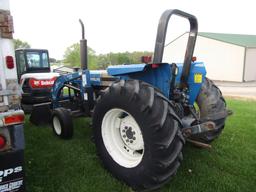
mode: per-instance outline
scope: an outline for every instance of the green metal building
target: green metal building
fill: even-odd
[[[198,34],[197,41],[194,54],[197,58],[197,61],[203,61],[207,68],[207,76],[213,80],[230,81],[240,82],[247,81],[256,81],[256,35],[227,34],[219,33],[208,33],[202,32]],[[183,34],[166,45],[164,55],[164,60],[168,62],[182,62],[184,56],[184,52],[188,35],[188,32]]]

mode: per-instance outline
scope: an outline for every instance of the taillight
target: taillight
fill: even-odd
[[[197,59],[197,57],[193,56],[191,60],[193,61],[191,62],[195,62]]]
[[[8,69],[13,69],[14,67],[14,60],[12,56],[6,56],[6,65]]]
[[[6,125],[10,125],[23,123],[25,118],[24,115],[25,114],[14,114],[16,115],[5,116],[4,119],[4,124]]]
[[[151,68],[153,68],[154,69],[159,67],[161,65],[159,64],[151,64]]]
[[[0,150],[4,148],[6,145],[6,138],[2,135],[0,135]]]
[[[57,77],[53,77],[52,79],[39,80],[34,78],[29,79],[29,85],[33,88],[48,88],[52,87]]]

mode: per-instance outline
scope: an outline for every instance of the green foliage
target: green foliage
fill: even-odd
[[[79,67],[81,66],[80,61],[80,45],[79,43],[75,43],[66,49],[64,56],[64,63],[67,65],[74,67]],[[88,48],[88,65],[89,69],[96,69],[96,63],[97,59],[95,53],[95,51],[89,47]]]
[[[111,62],[111,61],[108,54],[101,54],[97,56],[97,68],[102,69],[106,69],[109,64],[110,66]]]
[[[152,52],[133,52],[113,53],[111,52],[106,54],[102,54],[96,55],[96,53],[92,48],[88,47],[88,57],[89,69],[105,69],[110,65],[126,64],[130,64],[141,63],[141,57],[146,55],[148,56],[152,55]],[[80,67],[80,47],[79,43],[75,43],[66,49],[64,56],[64,63],[67,65],[75,67]]]
[[[187,142],[183,151],[184,159],[175,177],[162,188],[157,191],[166,192],[236,192],[251,192],[255,190],[256,173],[255,175],[256,160],[256,101],[227,100],[228,107],[234,111],[234,115],[228,118],[225,129],[220,137],[212,143],[212,149],[208,150],[194,147]],[[107,191],[130,192],[131,189],[115,178],[103,167],[97,154],[95,146],[91,139],[92,131],[89,118],[80,118],[74,120],[74,124],[75,130],[73,139],[69,141],[62,140],[54,136],[49,126],[36,127],[30,123],[27,115],[25,126],[26,150],[25,148],[26,184],[27,191],[40,192],[90,192],[94,191],[96,192]]]
[[[49,58],[49,62],[52,63],[56,63],[58,61],[54,58]]]
[[[66,65],[76,66],[76,67],[80,66],[80,47],[78,43],[74,44],[67,48],[64,55],[64,63],[68,64]]]
[[[30,44],[28,42],[20,40],[21,39],[14,39],[14,47],[15,49],[22,48],[31,48]]]
[[[150,56],[154,53],[145,51],[143,52],[132,52],[114,53],[111,52],[107,54],[101,54],[97,56],[97,64],[98,68],[103,69],[110,65],[127,64],[134,64],[141,63],[141,57],[144,56]]]

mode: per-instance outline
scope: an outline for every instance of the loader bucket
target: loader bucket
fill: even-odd
[[[51,117],[51,112],[50,103],[45,103],[41,104],[33,105],[32,111],[30,117],[30,122],[38,126],[39,125],[45,125],[50,123]]]

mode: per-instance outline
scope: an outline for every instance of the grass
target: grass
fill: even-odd
[[[165,192],[212,192],[234,192],[238,191],[249,192],[255,191],[256,177],[256,101],[228,100],[228,107],[234,111],[234,115],[229,117],[222,135],[217,140],[213,142],[213,148],[210,150],[196,148],[189,144],[184,147],[184,160],[177,174],[172,181],[159,190]],[[35,127],[27,121],[25,125],[26,149],[25,153],[26,177],[27,192],[104,192],[125,192],[131,191],[131,189],[113,177],[101,165],[101,163],[96,154],[96,150],[94,145],[91,141],[90,119],[75,119],[75,133],[73,139],[68,141],[61,140],[55,137],[49,127]]]

